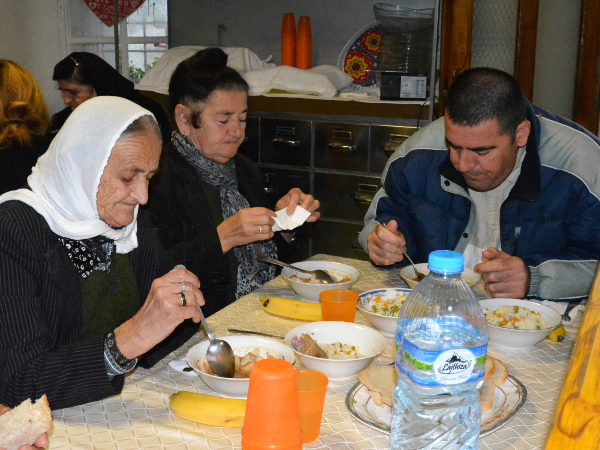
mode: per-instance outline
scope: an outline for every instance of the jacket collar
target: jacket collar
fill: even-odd
[[[527,113],[527,119],[531,125],[531,129],[526,148],[526,152],[523,161],[520,175],[511,191],[507,200],[514,198],[529,202],[535,201],[541,194],[541,165],[538,151],[541,131],[539,120],[534,113],[532,106],[528,102]],[[446,157],[439,166],[439,174],[468,191],[468,187],[463,176],[455,169],[450,160],[449,150]]]

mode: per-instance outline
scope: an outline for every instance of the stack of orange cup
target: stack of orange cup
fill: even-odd
[[[300,16],[298,24],[298,30],[296,40],[296,60],[297,68],[302,69],[311,69],[312,36],[311,31],[310,17],[306,16]]]
[[[293,67],[296,67],[296,34],[295,17],[293,13],[284,13],[283,18],[281,41],[281,65],[285,65]]]
[[[242,430],[242,450],[300,450],[302,446],[302,434],[299,411],[296,376],[294,367],[288,361],[276,359],[264,359],[254,364],[251,370],[244,426]]]

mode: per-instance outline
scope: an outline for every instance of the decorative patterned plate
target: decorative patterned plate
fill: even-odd
[[[377,92],[378,88],[373,70],[377,68],[379,51],[380,51],[382,28],[375,22],[368,25],[356,33],[343,48],[338,59],[337,67],[353,78],[353,83],[348,87],[343,90],[365,93]]]
[[[518,379],[510,375],[503,386],[496,386],[493,396],[493,403],[492,410],[482,413],[480,432],[482,437],[495,431],[503,426],[511,420],[523,406],[527,397],[527,391],[525,387]],[[384,404],[381,408],[376,406],[369,396],[367,387],[358,381],[350,390],[346,397],[346,407],[353,417],[368,426],[384,433],[390,434],[392,415],[392,408]]]

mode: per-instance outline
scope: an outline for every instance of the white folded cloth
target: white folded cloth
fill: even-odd
[[[184,358],[180,360],[174,360],[170,362],[169,363],[169,367],[170,366],[178,372],[183,373],[187,373],[191,374],[196,375],[196,372],[192,370],[188,370],[184,371],[184,369],[188,368],[189,366],[186,359]]]
[[[184,46],[172,48],[168,50],[145,75],[135,87],[140,90],[153,91],[162,94],[168,95],[168,89],[171,76],[178,64],[184,60],[190,57],[198,51],[208,47],[200,46]],[[228,66],[236,70],[242,74],[248,72],[255,70],[275,67],[275,63],[270,63],[271,55],[263,61],[253,52],[247,48],[235,47],[221,48],[228,56]]]
[[[294,213],[290,217],[287,213],[285,208],[280,210],[276,212],[275,224],[272,228],[273,231],[290,230],[294,229],[303,224],[308,218],[311,214],[310,212],[300,206],[296,206]]]
[[[352,83],[352,78],[348,75],[335,67],[330,65],[322,65],[307,70],[303,70],[287,66],[279,66],[274,68],[266,69],[254,70],[243,75],[250,87],[250,95],[260,95],[265,94],[274,89],[296,94],[310,94],[330,98],[336,95],[338,91],[348,86]]]

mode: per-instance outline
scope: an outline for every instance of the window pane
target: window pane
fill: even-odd
[[[168,32],[167,27],[167,0],[147,0],[142,6],[128,17],[128,34],[131,36],[167,36]],[[140,29],[144,26],[144,30]]]
[[[114,29],[112,26],[108,26],[99,19],[82,0],[69,0],[70,31],[71,37],[110,37],[114,36]]]
[[[99,56],[109,63],[114,69],[115,65],[115,57],[114,44],[72,44],[71,47],[72,52],[88,52],[93,53]]]

